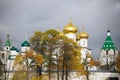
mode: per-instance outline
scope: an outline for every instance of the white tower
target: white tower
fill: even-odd
[[[83,25],[83,28],[81,32],[77,35],[77,41],[78,45],[84,48],[88,48],[88,38],[89,36],[87,32],[85,32],[84,27]]]
[[[4,48],[4,64],[7,64],[7,60],[10,54],[10,50],[12,46],[11,47],[10,36],[11,35],[7,34],[7,38]]]
[[[81,60],[82,64],[85,60],[87,56],[87,60],[90,60],[91,59],[90,55],[91,57],[91,51],[88,47],[88,38],[89,36],[87,32],[85,32],[84,27],[83,25],[83,28],[81,32],[79,34],[78,32],[77,39],[77,43],[80,47],[81,45],[82,50],[81,48],[81,56],[82,62]]]
[[[30,44],[26,39],[21,45],[21,49],[22,53],[26,52],[26,51],[30,50]]]
[[[115,45],[112,40],[110,33],[110,30],[108,30],[107,33],[107,35],[103,45],[100,52],[100,58],[101,66],[105,66],[104,67],[106,66],[108,70],[108,66],[112,66],[114,64],[116,56],[118,55],[118,51]]]

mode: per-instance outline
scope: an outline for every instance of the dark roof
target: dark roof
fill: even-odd
[[[25,40],[21,45],[22,47],[26,46],[30,46],[30,43],[29,42]]]
[[[13,46],[10,50],[13,51],[19,52],[19,50]]]
[[[105,50],[112,50],[110,49],[115,50],[117,49],[115,45],[112,40],[111,36],[107,36],[103,45],[102,49]]]

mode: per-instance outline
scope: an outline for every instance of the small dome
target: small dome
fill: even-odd
[[[13,51],[19,52],[19,50],[13,46],[10,50]]]
[[[76,33],[78,30],[76,26],[72,24],[72,21],[68,21],[70,22],[65,26],[64,27],[63,32],[66,33]]]
[[[84,27],[83,29],[77,36],[78,41],[80,38],[88,38],[89,36],[89,34],[88,33],[84,31]]]
[[[91,58],[91,54],[86,54],[87,59],[88,58]]]
[[[30,46],[30,43],[29,42],[25,40],[21,45],[22,47],[26,46]]]

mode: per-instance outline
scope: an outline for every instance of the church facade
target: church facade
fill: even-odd
[[[29,50],[30,50],[30,44],[26,39],[21,45],[21,52],[19,52],[19,50],[13,45],[12,44],[10,40],[10,36],[11,35],[7,34],[7,39],[5,43],[3,51],[0,52],[0,53],[2,57],[0,57],[0,59],[2,63],[3,65],[4,63],[5,71],[8,71],[8,73],[6,73],[6,77],[11,80],[11,79],[13,75],[13,73],[9,73],[9,70],[10,72],[15,70],[13,66],[14,66],[14,61],[16,57],[16,56],[20,54],[20,55],[24,55],[25,52]]]
[[[67,25],[64,26],[63,32],[65,36],[69,38],[74,40],[74,42],[75,42],[82,48],[81,51],[81,63],[85,62],[86,58],[88,55],[91,56],[91,50],[88,46],[88,41],[89,35],[86,31],[85,33],[84,26],[82,26],[83,28],[81,32],[79,32],[77,26],[74,25],[71,20],[70,20]],[[89,58],[88,59],[89,61]]]

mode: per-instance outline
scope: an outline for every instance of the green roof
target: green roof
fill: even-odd
[[[13,51],[19,52],[19,50],[13,46],[10,50]]]
[[[26,46],[30,46],[30,43],[29,42],[25,40],[21,45],[22,47]]]
[[[7,34],[7,40],[5,44],[5,46],[11,46],[11,43],[9,38],[9,34]]]
[[[112,50],[110,49],[115,50],[117,49],[115,45],[112,40],[111,36],[108,35],[106,38],[102,48],[104,50]]]

